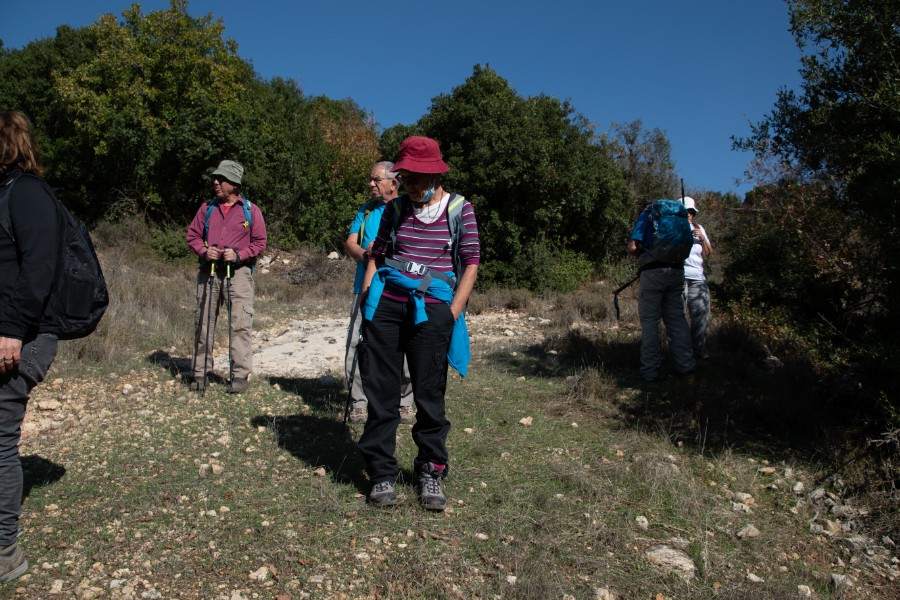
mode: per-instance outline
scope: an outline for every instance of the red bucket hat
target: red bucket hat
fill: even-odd
[[[433,139],[422,136],[412,136],[405,139],[401,145],[392,172],[405,170],[416,173],[435,174],[448,172],[450,168],[442,159],[438,143]]]

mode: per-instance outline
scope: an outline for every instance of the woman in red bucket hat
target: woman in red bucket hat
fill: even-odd
[[[369,401],[367,422],[358,444],[373,486],[368,500],[379,507],[397,504],[396,481],[400,471],[395,456],[403,359],[408,361],[417,411],[412,436],[419,450],[414,462],[419,501],[428,510],[443,511],[447,501],[440,484],[448,472],[449,459],[446,442],[450,424],[445,415],[445,395],[448,366],[452,366],[464,377],[467,372],[469,350],[464,311],[475,282],[480,258],[478,230],[473,207],[463,196],[443,190],[440,176],[451,169],[442,159],[438,143],[428,137],[414,136],[404,139],[393,167],[406,192],[385,208],[377,238],[373,245],[363,285],[364,311],[359,362],[365,393]]]

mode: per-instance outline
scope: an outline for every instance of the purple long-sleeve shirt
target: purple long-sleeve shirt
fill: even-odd
[[[250,204],[251,220],[249,227],[246,223],[243,207],[244,198],[242,196],[229,210],[226,216],[221,206],[216,206],[210,215],[207,239],[209,246],[228,247],[234,249],[238,254],[242,263],[252,262],[265,250],[267,242],[266,226],[261,212],[255,203]],[[187,231],[187,242],[192,251],[202,257],[206,251],[203,234],[209,202],[204,202],[196,214]]]

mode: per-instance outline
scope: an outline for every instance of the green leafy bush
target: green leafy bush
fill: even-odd
[[[147,244],[156,256],[165,261],[172,262],[181,260],[189,257],[193,254],[187,246],[185,229],[170,227],[168,228],[156,228],[151,231]]]

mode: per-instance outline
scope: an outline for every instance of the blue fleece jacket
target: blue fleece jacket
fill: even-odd
[[[418,290],[421,280],[411,279],[393,267],[382,267],[377,270],[369,288],[363,315],[366,320],[372,319],[386,283],[407,291],[414,306],[414,323],[419,324],[428,320],[425,308],[424,294]],[[455,321],[448,350],[448,362],[461,376],[466,377],[470,358],[469,339],[464,311]],[[453,291],[447,283],[434,277],[424,293],[449,305],[453,298]]]

